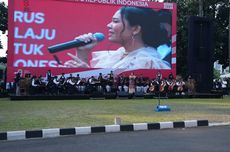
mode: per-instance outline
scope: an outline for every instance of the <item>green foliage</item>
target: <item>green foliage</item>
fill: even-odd
[[[8,30],[8,22],[7,24],[8,20],[8,9],[5,5],[3,1],[1,4],[0,2],[0,31],[4,32],[3,33],[7,30]]]
[[[0,63],[7,63],[7,58],[5,57],[0,57]]]
[[[2,31],[2,33],[6,33],[5,32],[8,28],[8,9],[5,5],[3,1],[1,4],[0,2],[0,31]],[[0,48],[4,48],[3,47],[0,39]]]
[[[213,69],[213,75],[214,79],[219,79],[220,77],[220,71],[215,69],[214,67]]]
[[[215,28],[216,31],[215,32],[214,38],[215,44],[214,56],[214,60],[219,60],[221,65],[222,63],[224,66],[225,67],[229,65],[228,56],[228,50],[229,46],[228,45],[229,27],[229,5],[228,0],[224,0],[223,3],[210,4],[210,9],[208,10],[206,10],[210,17],[213,18],[214,18]],[[210,12],[216,12],[214,13],[208,13]]]

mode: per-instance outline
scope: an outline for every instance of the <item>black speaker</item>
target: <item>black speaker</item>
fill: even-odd
[[[190,16],[188,20],[188,50],[187,54],[188,70],[189,74],[196,80],[196,91],[199,92],[210,92],[212,88],[213,76],[213,67],[212,58],[213,54],[214,42],[213,38],[214,30],[213,22],[211,19],[203,17],[191,16]]]

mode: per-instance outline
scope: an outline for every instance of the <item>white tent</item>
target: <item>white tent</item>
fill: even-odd
[[[229,78],[230,78],[230,73],[226,74],[219,76],[222,78],[226,78],[224,77]]]

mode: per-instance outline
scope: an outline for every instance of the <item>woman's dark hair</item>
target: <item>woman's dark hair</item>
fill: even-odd
[[[157,47],[162,44],[167,43],[167,31],[161,28],[160,27],[160,23],[159,18],[157,12],[150,8],[134,7],[127,6],[123,6],[122,8],[121,6],[120,12],[123,24],[124,24],[124,19],[126,19],[131,27],[132,26],[138,25],[141,26],[142,38],[145,44],[149,46],[156,47]]]

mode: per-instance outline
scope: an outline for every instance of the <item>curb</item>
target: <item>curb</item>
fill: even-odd
[[[187,128],[205,126],[209,126],[209,124],[208,120],[186,120],[188,121],[169,122],[149,123],[135,123],[128,125],[110,125],[91,127],[92,126],[86,127],[65,128],[56,128],[37,130],[26,131],[24,130],[20,131],[16,131],[0,132],[0,140],[9,140],[7,141],[18,140],[30,139],[39,138],[49,138],[62,136],[69,135],[83,135],[97,133],[107,133],[118,132],[129,131],[158,130],[162,129],[183,128]]]
[[[209,127],[223,126],[229,126],[230,124],[230,122],[222,122],[220,123],[209,123]]]

